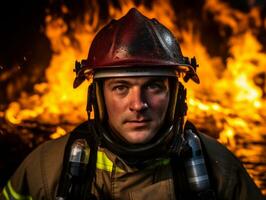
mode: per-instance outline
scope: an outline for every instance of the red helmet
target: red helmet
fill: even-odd
[[[76,61],[76,70],[77,76],[74,82],[74,87],[78,87],[85,79],[87,74],[94,74],[94,78],[99,78],[119,76],[125,76],[125,74],[131,76],[147,75],[176,76],[176,71],[187,74],[185,77],[186,81],[190,78],[199,84],[199,79],[196,73],[197,64],[194,58],[190,60],[186,57],[183,56],[179,45],[172,33],[155,19],[149,19],[143,15],[136,9],[132,8],[126,15],[118,20],[113,20],[99,31],[95,37],[92,43],[89,51],[88,58],[80,63]]]

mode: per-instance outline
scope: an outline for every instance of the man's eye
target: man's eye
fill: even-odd
[[[114,91],[119,94],[121,94],[127,92],[127,89],[129,89],[125,86],[116,86],[113,88],[113,92]]]
[[[148,85],[147,84],[147,88],[153,90],[162,90],[163,88],[163,86],[157,83],[152,83]]]

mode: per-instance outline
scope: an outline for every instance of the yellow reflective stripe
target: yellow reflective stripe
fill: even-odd
[[[170,163],[170,159],[165,159],[161,161],[160,160],[160,165],[168,165]]]
[[[170,163],[170,159],[162,159],[164,160],[160,160],[156,162],[152,165],[151,165],[148,167],[146,168],[150,169],[154,168],[158,166],[168,165]]]
[[[32,197],[30,196],[26,196],[19,194],[13,189],[11,185],[11,181],[9,180],[7,185],[8,189],[10,192],[10,193],[12,196],[13,197],[17,200],[32,200]]]
[[[6,200],[10,200],[10,199],[7,193],[6,188],[3,189],[3,194],[6,199]]]
[[[110,172],[112,172],[113,166],[114,165],[113,163],[107,156],[104,152],[100,151],[98,151],[97,154],[97,160],[96,167],[99,169],[104,170]],[[146,168],[151,169],[158,166],[168,165],[170,163],[170,159],[163,159],[154,163],[154,164]],[[115,170],[117,171],[115,172],[125,172],[124,170],[116,166]]]
[[[96,166],[98,169],[105,170],[105,171],[112,172],[113,166],[114,164],[113,163],[107,156],[104,152],[100,151],[98,151],[97,154],[97,161]],[[115,167],[116,172],[124,172],[124,170],[116,166],[116,169]]]

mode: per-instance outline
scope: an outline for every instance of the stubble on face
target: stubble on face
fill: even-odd
[[[164,121],[169,102],[169,82],[167,78],[155,77],[135,77],[133,78],[112,78],[104,80],[104,96],[108,117],[108,122],[111,129],[121,138],[130,143],[134,144],[145,143],[150,141],[155,135],[164,123]]]

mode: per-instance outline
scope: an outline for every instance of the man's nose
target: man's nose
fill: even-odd
[[[148,108],[148,104],[146,100],[145,95],[141,89],[137,88],[135,90],[134,88],[130,96],[131,100],[130,101],[130,110],[133,111],[139,112],[142,111],[146,110]]]

